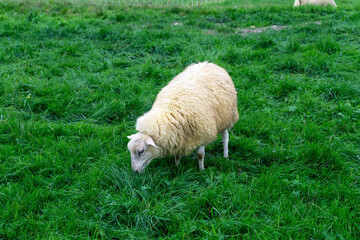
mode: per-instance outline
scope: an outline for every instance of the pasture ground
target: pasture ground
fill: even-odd
[[[0,7],[0,239],[301,239],[358,239],[360,235],[360,195],[359,191],[360,163],[360,5],[357,0],[337,0],[338,7],[292,7],[293,2],[263,0],[245,1],[235,0],[198,7],[134,7],[114,5],[95,5],[53,1],[14,1],[2,0]],[[134,125],[137,117],[149,110],[158,92],[173,77],[191,63],[206,60],[217,63],[229,71],[237,88],[240,119],[230,133],[230,161],[223,159],[221,141],[217,140],[206,148],[205,171],[199,173],[194,154],[184,158],[177,169],[172,158],[154,160],[144,175],[135,175],[131,169],[126,136],[135,132]]]

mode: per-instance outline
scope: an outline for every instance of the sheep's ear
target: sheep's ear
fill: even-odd
[[[146,144],[152,146],[156,148],[158,148],[151,137],[150,137],[146,140]]]
[[[128,136],[126,137],[131,140],[132,138],[135,134]]]

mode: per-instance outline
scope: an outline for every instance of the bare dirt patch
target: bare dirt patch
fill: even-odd
[[[249,28],[240,28],[236,29],[236,33],[242,35],[242,36],[246,36],[252,33],[260,33],[270,29],[276,30],[280,30],[290,27],[288,26],[282,26],[272,25],[274,26],[263,27],[257,28],[256,26],[252,26]]]
[[[261,33],[268,30],[273,30],[278,31],[282,30],[286,28],[291,28],[295,26],[283,26],[273,25],[271,26],[263,27],[259,27],[253,26],[246,28],[235,28],[235,34],[238,34],[242,36],[247,36],[251,34]],[[320,25],[323,23],[320,21],[316,21],[314,22],[310,22],[297,25],[298,26],[305,26],[311,24],[315,24]],[[204,34],[211,35],[216,35],[218,31],[214,30],[210,30],[210,29]],[[177,24],[173,24],[173,25],[177,25]],[[179,25],[183,25],[181,24],[179,24]]]
[[[256,26],[252,26],[249,28],[237,28],[235,33],[239,34],[243,36],[246,36],[253,33],[260,33],[271,29],[274,30],[281,30],[286,28],[290,28],[293,26],[281,26],[273,25],[271,26],[265,27],[261,27],[257,28]],[[320,25],[323,23],[320,21],[314,21],[316,22],[312,22],[301,24],[301,26],[304,26],[310,24],[316,24]]]

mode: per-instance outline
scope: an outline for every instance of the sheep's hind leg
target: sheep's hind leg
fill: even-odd
[[[196,154],[198,158],[198,162],[200,171],[204,170],[204,162],[205,150],[205,146],[202,146],[198,148]]]
[[[229,134],[227,129],[223,131],[222,134],[222,138],[224,153],[224,157],[227,158],[228,158],[228,150]]]
[[[182,157],[178,156],[175,156],[175,162],[176,166],[179,166],[180,162],[180,158]]]

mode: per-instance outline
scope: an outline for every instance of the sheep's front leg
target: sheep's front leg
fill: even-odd
[[[222,133],[222,138],[224,153],[224,157],[227,158],[228,158],[228,149],[229,135],[228,130],[224,130]]]
[[[175,156],[175,162],[176,166],[179,166],[180,160],[181,157],[179,156]]]
[[[294,5],[294,7],[299,6],[301,5],[299,4],[301,4],[299,0],[295,0]]]
[[[202,146],[198,148],[196,154],[198,158],[198,162],[200,171],[204,170],[204,162],[205,150],[205,146]]]

